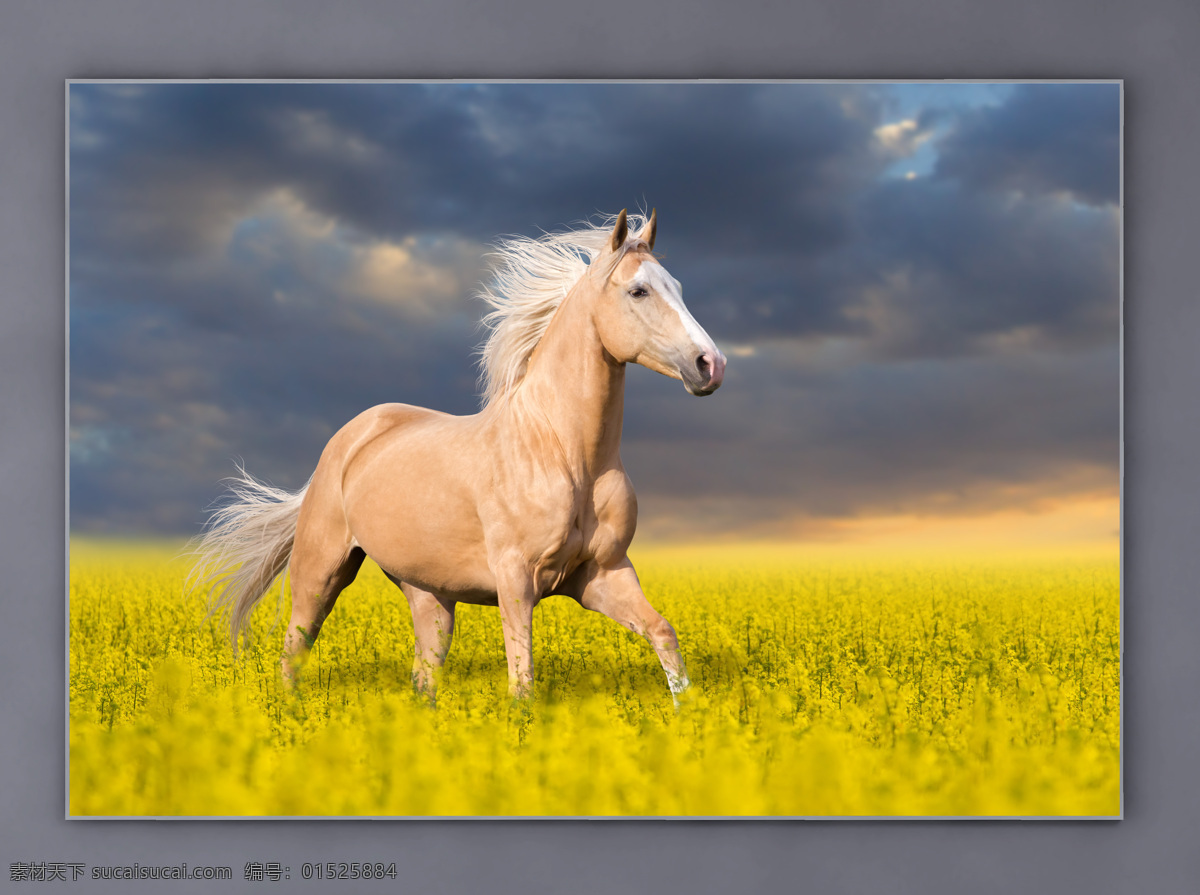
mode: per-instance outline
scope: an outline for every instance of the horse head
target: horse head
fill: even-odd
[[[656,214],[654,210],[638,234],[630,234],[624,209],[618,217],[607,245],[590,266],[597,292],[594,319],[604,348],[616,361],[636,363],[683,382],[688,392],[697,396],[710,395],[722,384],[727,359],[703,328],[696,322],[684,303],[680,283],[667,272],[652,253],[656,234]]]

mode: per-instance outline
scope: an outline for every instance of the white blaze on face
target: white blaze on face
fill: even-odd
[[[717,349],[712,339],[694,319],[683,302],[681,285],[679,281],[670,276],[658,262],[643,261],[630,284],[630,289],[640,286],[657,293],[668,307],[676,312],[685,331],[692,340],[698,354],[715,353]]]

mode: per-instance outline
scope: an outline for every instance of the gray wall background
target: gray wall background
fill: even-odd
[[[1200,445],[1195,285],[1200,107],[1196,102],[1200,8],[1191,0],[1112,2],[1025,0],[970,6],[950,0],[857,0],[789,7],[769,0],[616,2],[579,8],[551,0],[486,3],[461,0],[294,2],[287,3],[7,0],[0,9],[0,421],[0,608],[0,875],[12,861],[229,864],[239,873],[245,861],[396,860],[402,879],[385,887],[400,892],[831,892],[1196,892],[1200,871],[1195,829],[1200,702],[1197,698],[1200,556],[1190,539],[1200,533],[1194,482]],[[1126,83],[1125,546],[1125,820],[1120,822],[207,822],[66,822],[64,767],[64,472],[63,81],[89,77],[614,78],[1124,78]],[[85,882],[11,884],[46,891],[80,885],[94,891],[164,890],[163,885]],[[278,884],[186,882],[171,891],[260,891]]]

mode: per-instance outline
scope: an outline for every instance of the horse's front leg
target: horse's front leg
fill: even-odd
[[[585,608],[602,613],[633,632],[646,638],[654,649],[664,670],[675,704],[679,704],[678,696],[690,687],[690,682],[674,628],[653,607],[646,598],[631,562],[626,557],[614,568],[591,567],[580,591],[574,595]]]
[[[521,562],[500,563],[494,570],[508,667],[509,695],[517,699],[531,696],[533,691],[532,618],[537,597],[533,573]]]

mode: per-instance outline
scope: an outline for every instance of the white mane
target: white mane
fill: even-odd
[[[599,223],[564,232],[546,234],[539,238],[513,237],[497,242],[491,284],[482,288],[477,295],[493,308],[481,321],[490,331],[479,352],[480,378],[484,406],[513,390],[524,377],[529,359],[563,299],[601,253],[610,238],[617,218],[613,216]],[[630,234],[639,233],[646,221],[644,215],[630,214],[627,219]],[[624,247],[612,257],[614,266],[624,254]]]

